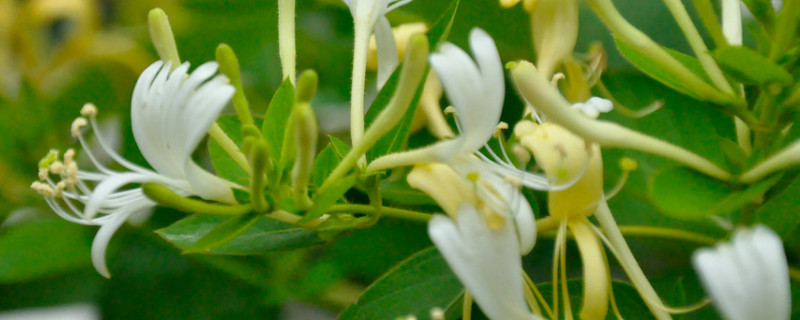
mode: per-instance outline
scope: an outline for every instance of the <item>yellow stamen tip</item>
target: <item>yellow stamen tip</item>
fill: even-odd
[[[637,169],[638,167],[638,162],[635,160],[631,158],[627,157],[624,157],[620,159],[620,167],[625,171],[633,171]]]
[[[508,123],[501,121],[502,122],[498,123],[495,129],[495,131],[493,135],[496,139],[499,137],[502,132],[502,130],[505,130],[509,128],[509,127]]]
[[[447,107],[443,111],[445,115],[456,114],[456,109],[452,105]]]

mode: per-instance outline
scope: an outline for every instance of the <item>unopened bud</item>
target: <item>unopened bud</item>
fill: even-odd
[[[313,110],[308,103],[300,103],[295,106],[293,117],[294,121],[295,135],[297,151],[296,156],[296,160],[292,172],[292,186],[296,202],[300,207],[307,207],[311,205],[310,201],[307,194],[307,186],[313,170],[313,165],[316,153],[316,149],[318,136],[318,128],[316,118]],[[298,81],[299,84],[307,73],[305,71]]]
[[[297,84],[296,99],[296,103],[310,103],[314,96],[316,92],[318,84],[318,77],[317,73],[313,70],[310,69],[303,72],[298,79]]]

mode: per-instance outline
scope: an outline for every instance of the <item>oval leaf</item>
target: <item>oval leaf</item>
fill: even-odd
[[[413,255],[389,271],[375,282],[360,296],[355,304],[351,305],[340,314],[338,319],[347,320],[394,319],[414,315],[418,319],[430,319],[430,310],[436,307],[447,310],[458,304],[463,292],[463,287],[456,276],[452,272],[444,259],[435,247],[430,247]]]
[[[261,254],[266,252],[284,250],[306,247],[321,244],[323,241],[317,237],[315,232],[265,217],[259,216],[250,227],[227,243],[212,249],[207,253],[229,255],[246,255]],[[194,215],[176,222],[168,227],[155,231],[162,237],[177,247],[184,250],[194,246],[203,238],[226,221],[230,217],[211,215]]]
[[[792,77],[787,71],[750,48],[738,46],[726,46],[713,51],[712,55],[727,73],[739,81],[746,84],[764,85],[772,83],[779,83],[785,85],[791,85],[793,81]]]

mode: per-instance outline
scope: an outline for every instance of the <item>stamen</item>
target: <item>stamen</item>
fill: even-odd
[[[464,294],[462,309],[462,320],[471,320],[472,309],[472,305],[473,301],[472,296],[467,289],[466,291],[465,289]]]
[[[66,168],[65,173],[67,177],[67,183],[71,186],[77,184],[79,180],[78,177],[78,172],[79,170],[76,162],[73,161],[68,164]]]
[[[521,163],[521,167],[524,168],[526,167],[527,163],[529,163],[532,157],[531,155],[525,148],[518,144],[514,144],[512,147],[512,154],[513,152],[515,156]]]
[[[502,130],[505,130],[509,128],[509,127],[508,123],[502,121],[498,123],[495,129],[493,136],[496,139],[498,139],[502,133]]]
[[[72,136],[76,138],[80,136],[80,129],[85,126],[87,126],[88,123],[86,119],[82,117],[80,117],[75,119],[71,125],[71,132]]]
[[[552,87],[557,88],[558,86],[558,82],[561,80],[565,79],[565,75],[563,73],[559,72],[559,73],[554,74],[551,80],[551,85]]]
[[[85,117],[93,117],[97,115],[98,111],[97,107],[92,103],[85,103],[80,112],[81,115]]]
[[[531,279],[527,274],[528,273],[523,272],[523,277],[525,281],[527,286],[534,294],[536,298],[543,307],[545,312],[550,319],[555,319],[551,307],[547,303],[543,296]],[[541,316],[541,312],[539,315]]]
[[[56,191],[48,184],[37,181],[36,181],[32,183],[31,188],[36,191],[40,194],[46,197],[52,197],[50,198],[56,197]]]
[[[619,193],[624,186],[626,182],[629,177],[631,171],[638,169],[638,163],[634,159],[626,157],[622,157],[619,164],[622,171],[622,173],[619,179],[613,188],[607,193],[605,197],[606,201],[612,198]]]
[[[54,161],[50,166],[49,170],[54,174],[61,175],[65,173],[65,168],[64,164],[60,161]]]
[[[49,175],[49,169],[47,168],[40,168],[38,172],[38,178],[43,181],[46,180]]]
[[[447,107],[442,112],[446,115],[456,115],[456,110],[454,106],[451,105]]]
[[[64,163],[67,165],[72,162],[74,161],[75,151],[75,150],[71,148],[67,150],[64,155]]]

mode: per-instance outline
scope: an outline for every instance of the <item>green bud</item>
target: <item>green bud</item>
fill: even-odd
[[[308,69],[303,72],[300,76],[297,83],[296,98],[296,103],[299,104],[306,103],[310,103],[314,96],[316,92],[318,83],[318,76],[316,72],[312,69]]]
[[[266,176],[269,170],[270,151],[267,143],[264,139],[254,140],[249,156],[250,164],[252,169],[252,173],[250,181],[251,200],[253,205],[253,209],[257,212],[265,212],[270,209],[265,197],[264,191],[266,184]]]
[[[296,160],[292,172],[292,188],[297,205],[302,209],[307,208],[311,206],[311,202],[307,194],[307,186],[311,176],[316,150],[318,135],[318,129],[316,118],[313,110],[308,103],[300,103],[295,106],[293,113],[296,147],[297,147]],[[302,83],[303,78],[307,73],[303,72],[298,83]]]
[[[149,11],[148,18],[149,26],[152,42],[162,61],[172,63],[171,68],[174,69],[180,65],[180,60],[177,48],[171,28],[166,13],[160,8],[156,8]]]
[[[249,108],[249,104],[244,93],[241,80],[240,67],[238,60],[233,50],[229,45],[222,43],[216,48],[216,58],[220,68],[220,72],[227,77],[235,88],[235,93],[233,97],[233,102],[234,108],[242,124],[247,125],[255,125]]]

